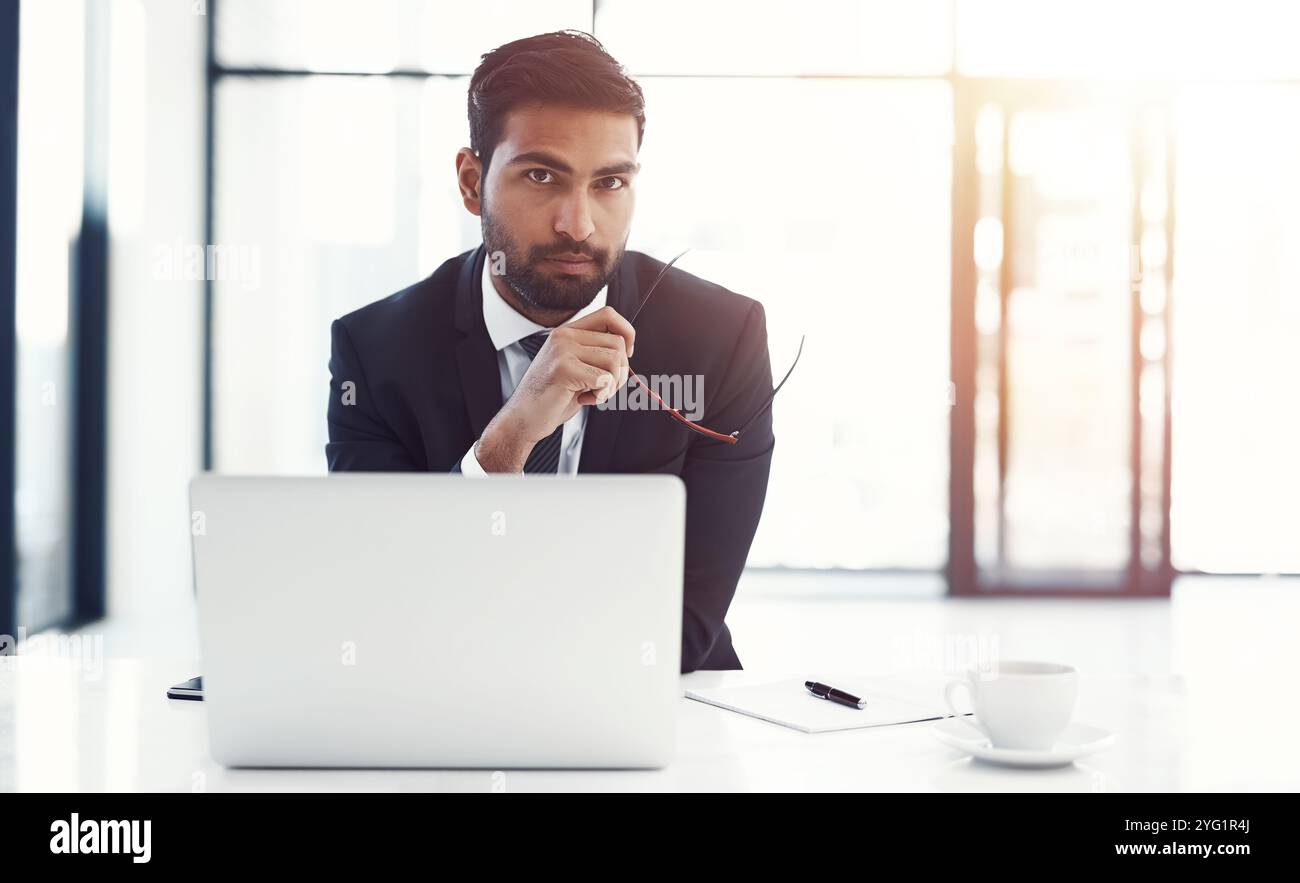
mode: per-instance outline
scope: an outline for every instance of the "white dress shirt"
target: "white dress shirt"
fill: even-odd
[[[483,314],[488,333],[497,351],[502,400],[506,403],[518,385],[532,362],[519,340],[537,332],[551,330],[530,320],[519,313],[501,297],[490,277],[490,261],[485,261],[481,282]],[[560,455],[556,474],[577,474],[588,408],[583,406],[563,424]],[[459,464],[464,475],[479,477],[488,475],[477,459],[473,443]],[[601,289],[589,304],[563,324],[568,324],[606,306],[607,287]]]

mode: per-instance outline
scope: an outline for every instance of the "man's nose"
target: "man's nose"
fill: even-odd
[[[585,241],[595,231],[591,215],[588,196],[583,189],[571,195],[567,196],[561,205],[554,224],[554,231],[579,242]]]

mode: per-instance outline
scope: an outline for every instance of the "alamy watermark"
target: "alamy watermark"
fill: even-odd
[[[185,243],[177,237],[171,244],[155,246],[153,253],[153,275],[155,279],[170,281],[224,281],[236,283],[246,292],[260,287],[260,270],[261,260],[260,247],[256,245],[227,243],[223,244],[211,244]]]
[[[643,375],[637,374],[635,378],[630,376],[627,382],[606,400],[595,405],[600,410],[675,410],[688,420],[697,421],[703,418],[704,375],[655,374]]]
[[[70,659],[88,682],[102,679],[104,658],[103,647],[103,636],[86,634],[81,635],[46,632],[28,638],[26,627],[19,626],[16,635],[0,634],[0,671],[28,670],[43,665],[66,664]]]
[[[896,668],[910,670],[941,671],[949,675],[971,670],[982,680],[994,679],[998,676],[1000,658],[999,635],[995,633],[936,633],[925,629],[895,636],[891,644],[893,664]]]

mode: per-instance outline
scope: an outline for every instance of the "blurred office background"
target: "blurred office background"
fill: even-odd
[[[482,52],[520,36],[568,27],[592,31],[644,86],[648,119],[631,247],[664,259],[689,246],[682,267],[764,302],[774,369],[783,370],[806,332],[804,359],[775,405],[778,441],[767,505],[740,594],[789,591],[809,605],[858,591],[910,596],[1166,597],[1186,583],[1300,573],[1300,247],[1300,13],[1292,4],[987,0],[802,0],[795,2],[576,0],[365,0],[29,0],[4,6],[14,35],[1,85],[17,96],[16,168],[3,169],[4,237],[16,240],[16,271],[3,281],[4,493],[12,495],[12,582],[0,589],[0,632],[72,627],[101,619],[163,624],[192,605],[186,484],[195,472],[323,474],[330,319],[414,282],[479,240],[478,224],[457,198],[452,157],[467,142],[466,83]]]

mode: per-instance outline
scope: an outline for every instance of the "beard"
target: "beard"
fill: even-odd
[[[568,240],[526,248],[521,247],[505,227],[484,210],[482,217],[482,234],[489,261],[497,251],[504,255],[504,280],[523,302],[537,309],[575,312],[590,304],[598,292],[612,280],[624,255],[625,244],[618,247],[616,251],[595,248],[587,243]],[[588,256],[592,261],[591,271],[580,274],[565,274],[549,269],[545,261],[553,256]]]

